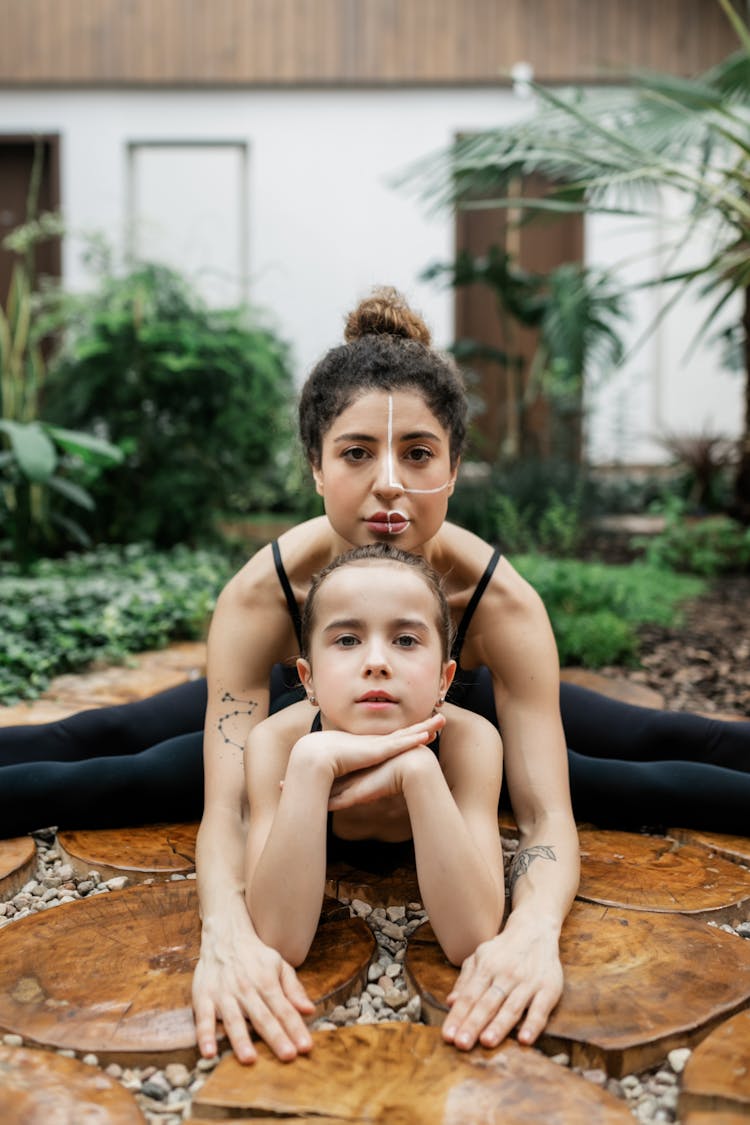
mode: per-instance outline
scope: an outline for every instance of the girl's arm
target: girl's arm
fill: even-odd
[[[327,805],[334,772],[322,746],[303,738],[296,742],[291,752],[280,743],[272,719],[252,732],[246,750],[246,773],[250,810],[246,855],[246,898],[248,911],[259,936],[293,966],[300,965],[307,955],[317,927],[325,886]],[[300,703],[305,710],[309,727],[310,706]]]
[[[421,896],[437,938],[449,960],[458,965],[482,942],[495,936],[501,925],[505,900],[503,863],[497,815],[502,775],[502,748],[498,731],[482,718],[449,707],[447,725],[441,740],[440,763],[429,750],[404,756],[403,792],[409,812]]]
[[[299,965],[308,953],[318,923],[325,882],[327,809],[332,785],[337,777],[370,767],[424,744],[445,721],[439,715],[387,736],[354,735],[337,731],[321,731],[298,737],[289,753],[289,718],[279,714],[255,729],[249,741],[245,758],[250,814],[246,860],[247,906],[259,936],[293,965]],[[308,728],[312,712],[309,705],[302,703],[289,711],[303,715]]]

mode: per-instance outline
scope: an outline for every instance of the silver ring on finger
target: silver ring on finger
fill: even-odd
[[[494,983],[490,986],[490,990],[494,990],[500,994],[502,1001],[506,998],[508,994],[500,985]]]

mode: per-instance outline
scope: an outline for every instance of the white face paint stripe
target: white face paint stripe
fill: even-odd
[[[387,459],[389,487],[399,489],[405,493],[414,494],[436,494],[449,488],[453,484],[451,477],[441,486],[429,489],[407,488],[395,480],[393,448],[393,397],[389,393],[388,398],[387,443]]]

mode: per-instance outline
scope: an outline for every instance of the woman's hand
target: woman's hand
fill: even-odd
[[[318,766],[325,760],[328,764],[335,779],[384,763],[411,749],[428,744],[446,723],[443,714],[435,714],[421,722],[386,735],[355,734],[339,731],[326,731],[312,732],[299,739],[293,748],[290,763],[303,759]]]
[[[253,934],[249,926],[223,926],[221,934],[208,932],[204,922],[201,952],[193,980],[193,1003],[199,1049],[203,1057],[213,1057],[217,1054],[216,1023],[220,1018],[239,1062],[253,1063],[258,1054],[250,1038],[248,1023],[281,1061],[289,1061],[312,1048],[312,1039],[302,1017],[312,1015],[314,1007],[291,966]]]
[[[534,1043],[545,1026],[562,993],[563,975],[559,957],[558,936],[556,929],[529,928],[523,923],[514,926],[512,916],[504,931],[496,937],[480,945],[464,962],[454,988],[447,998],[451,1006],[442,1028],[443,1038],[463,1050],[470,1050],[478,1039],[486,1048],[498,1045],[526,1013],[518,1033],[518,1041],[527,1045]]]

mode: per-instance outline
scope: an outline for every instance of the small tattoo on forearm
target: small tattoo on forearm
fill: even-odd
[[[225,744],[231,745],[242,751],[244,747],[244,742],[238,742],[227,734],[227,725],[238,716],[252,716],[258,705],[256,701],[239,699],[226,691],[221,698],[222,703],[229,703],[242,704],[240,708],[228,711],[219,718],[217,726]]]
[[[512,862],[509,877],[509,892],[511,896],[519,878],[525,874],[534,860],[540,857],[556,862],[556,855],[553,847],[545,845],[534,845],[519,852]]]

